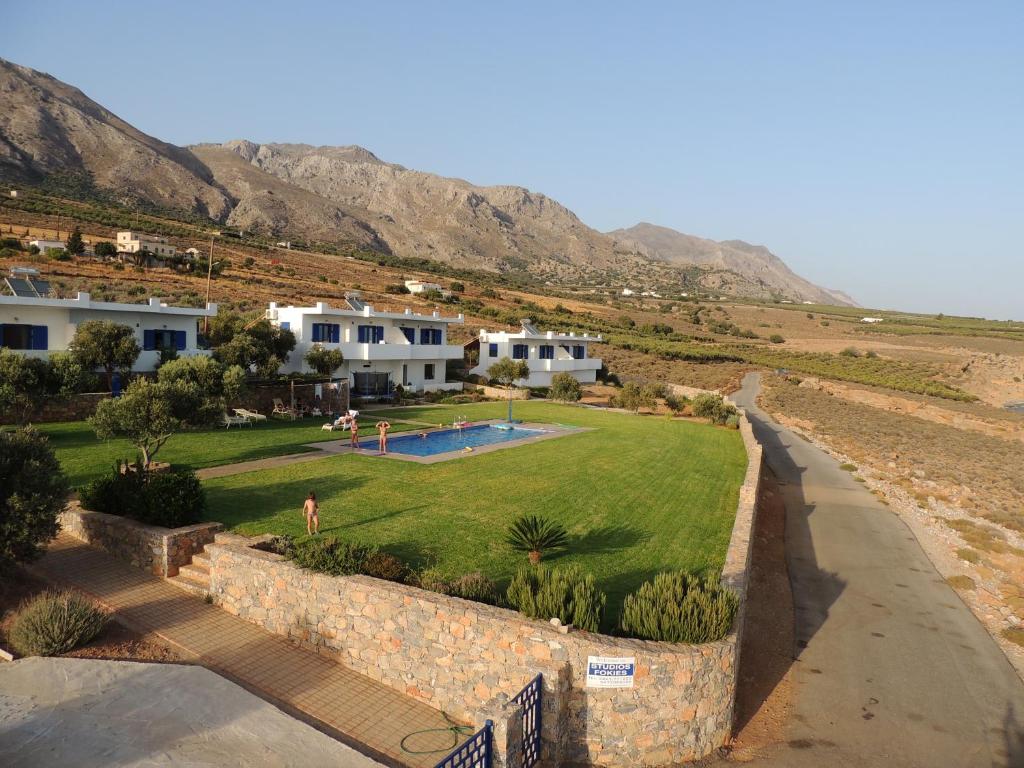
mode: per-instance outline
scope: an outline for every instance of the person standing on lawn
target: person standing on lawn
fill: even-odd
[[[380,420],[375,426],[379,433],[379,450],[382,455],[387,453],[387,439],[388,431],[391,426],[389,422],[385,420]]]
[[[307,535],[319,534],[319,519],[318,514],[319,508],[315,493],[316,492],[310,491],[304,504],[303,510],[306,517],[307,525]]]
[[[352,418],[350,422],[350,444],[352,449],[356,449],[359,448],[358,439],[358,421],[356,418]]]

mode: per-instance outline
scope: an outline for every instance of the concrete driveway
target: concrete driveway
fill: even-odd
[[[380,768],[380,764],[293,718],[213,672],[197,666],[56,658],[30,658],[0,665],[0,765],[16,768],[167,766],[308,767]]]
[[[794,689],[793,713],[785,744],[754,765],[913,768],[1024,766],[1024,685],[991,637],[931,564],[909,528],[827,454],[773,421],[754,404],[760,383],[758,374],[749,374],[733,400],[745,408],[771,468],[778,477],[786,508],[786,550],[795,610]]]

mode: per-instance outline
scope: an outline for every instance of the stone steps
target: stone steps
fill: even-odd
[[[181,566],[177,575],[168,580],[171,584],[188,592],[204,597],[210,592],[210,556],[204,552],[199,552],[193,555],[191,563]]]

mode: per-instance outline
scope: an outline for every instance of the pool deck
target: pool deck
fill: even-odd
[[[534,434],[520,439],[504,441],[486,445],[476,446],[469,450],[462,449],[426,456],[421,456],[390,452],[385,455],[374,449],[366,448],[353,449],[346,443],[314,443],[308,445],[325,453],[338,454],[355,454],[378,458],[394,459],[422,464],[433,464],[460,458],[467,458],[473,456],[562,437],[566,435],[591,431],[592,428],[577,427],[551,423],[535,422],[516,423],[520,429],[538,430],[542,434]],[[501,418],[467,423],[467,427],[505,423]],[[441,428],[435,427],[422,429],[425,433],[453,430],[450,424]],[[410,436],[412,432],[403,432],[391,436],[392,439]],[[376,436],[368,436],[360,441],[376,440]]]

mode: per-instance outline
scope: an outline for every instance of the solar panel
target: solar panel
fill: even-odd
[[[31,279],[28,281],[39,297],[45,297],[49,296],[50,290],[50,285],[48,281],[35,279]]]
[[[521,323],[523,330],[527,333],[531,335],[540,335],[540,333],[532,323],[524,319]]]
[[[37,295],[28,281],[16,278],[5,278],[6,284],[15,297],[36,297]]]
[[[357,311],[362,311],[366,304],[361,300],[357,298],[353,297],[346,297],[346,301],[352,310]]]

